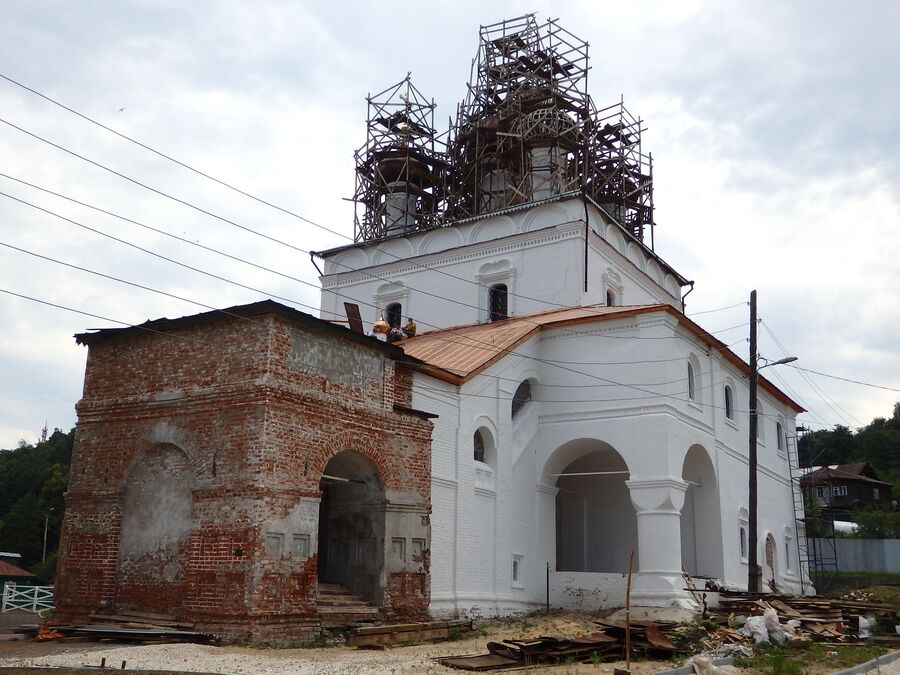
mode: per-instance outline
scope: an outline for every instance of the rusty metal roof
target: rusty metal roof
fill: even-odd
[[[504,320],[481,324],[472,324],[427,332],[399,343],[406,353],[452,376],[449,380],[465,381],[514,349],[532,334],[544,328],[553,328],[575,323],[627,317],[642,313],[664,310],[669,305],[616,306],[593,305],[582,307],[572,307],[512,317]]]
[[[725,359],[745,374],[749,372],[749,365],[723,342],[668,304],[617,306],[594,305],[559,309],[512,317],[505,320],[482,324],[472,324],[431,331],[395,344],[401,346],[408,355],[425,363],[420,369],[440,379],[459,385],[467,381],[512,351],[535,333],[541,330],[576,324],[626,318],[653,312],[664,312],[675,317],[682,326],[692,332],[703,342],[720,352]],[[759,375],[759,386],[798,413],[806,410],[765,378]]]

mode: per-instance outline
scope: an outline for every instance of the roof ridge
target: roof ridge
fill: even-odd
[[[483,323],[475,322],[435,329],[419,333],[410,340],[420,337],[458,330],[466,328],[495,325],[509,325],[515,322],[522,322],[531,318],[576,310],[606,309],[611,311],[597,314],[598,317],[616,313],[620,311],[630,311],[641,308],[670,306],[664,303],[639,304],[610,306],[600,303],[595,303],[588,305],[575,305],[537,311],[525,314],[513,315],[501,320]],[[544,324],[538,324],[537,327]]]

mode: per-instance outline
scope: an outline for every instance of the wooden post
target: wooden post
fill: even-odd
[[[634,553],[633,549],[630,553],[627,570],[625,617],[626,624],[625,631],[626,670],[630,671],[631,642],[630,617],[630,599]]]

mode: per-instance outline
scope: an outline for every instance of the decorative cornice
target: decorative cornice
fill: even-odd
[[[602,410],[595,409],[591,410],[560,413],[538,416],[539,424],[550,424],[580,421],[588,421],[604,419],[626,418],[654,414],[664,414],[675,418],[679,421],[700,431],[709,436],[714,436],[713,428],[709,425],[686,414],[671,404],[648,405]]]
[[[544,244],[580,236],[582,231],[582,221],[570,221],[523,233],[517,233],[503,237],[502,240],[513,240],[501,245],[489,242],[478,242],[466,244],[445,251],[413,256],[413,258],[391,263],[373,265],[351,271],[332,273],[322,277],[322,289],[333,289],[375,280],[389,282],[393,279],[377,276],[382,274],[390,277],[428,269],[440,268],[457,263],[538,246]],[[415,262],[407,262],[417,258],[424,258]],[[355,274],[362,269],[367,271],[362,274]],[[453,255],[453,251],[465,251]],[[555,232],[549,234],[549,229]]]

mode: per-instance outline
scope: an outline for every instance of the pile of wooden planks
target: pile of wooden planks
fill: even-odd
[[[170,615],[140,612],[123,611],[115,615],[95,614],[89,616],[95,623],[74,625],[58,624],[50,621],[42,625],[30,625],[20,626],[15,632],[32,636],[41,640],[105,640],[138,642],[146,644],[172,642],[191,642],[208,643],[215,640],[215,636],[211,634],[195,631],[192,623],[179,622],[176,617]]]
[[[530,640],[505,639],[502,643],[492,642],[487,643],[488,654],[440,658],[439,663],[448,667],[472,671],[485,671],[502,670],[537,665],[550,665],[571,659],[578,661],[600,660],[609,661],[622,659],[624,654],[626,627],[621,624],[594,622],[601,626],[601,630],[579,637],[541,637]],[[637,621],[630,623],[632,647],[660,655],[670,656],[675,651],[675,647],[662,631],[670,629],[673,625],[654,622]]]
[[[444,621],[404,624],[382,625],[367,627],[358,627],[351,630],[347,636],[347,644],[352,646],[363,647],[374,645],[386,645],[428,641],[446,640],[473,630],[475,626],[471,620],[451,620]]]

